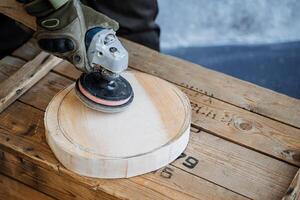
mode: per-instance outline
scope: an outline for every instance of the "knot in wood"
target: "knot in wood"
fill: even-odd
[[[234,121],[234,126],[238,129],[242,131],[249,131],[253,129],[253,123],[250,121],[245,119],[239,118],[235,118]]]
[[[291,160],[298,161],[299,163],[300,159],[300,151],[296,150],[283,150],[281,154],[286,158]]]

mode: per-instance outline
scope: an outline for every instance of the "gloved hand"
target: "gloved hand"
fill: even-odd
[[[91,66],[89,66],[87,58],[87,51],[85,45],[85,35],[88,30],[97,27],[108,29],[113,29],[115,32],[118,28],[118,23],[104,15],[80,3],[80,0],[35,0],[25,4],[26,11],[30,14],[37,17],[37,21],[38,29],[35,36],[41,49],[42,49],[57,56],[68,60],[76,66],[80,70],[84,72],[91,70]]]

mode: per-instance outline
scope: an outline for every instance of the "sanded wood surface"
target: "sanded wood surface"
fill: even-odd
[[[1,174],[0,175],[0,199],[7,200],[29,200],[27,199],[36,200],[52,200],[54,199],[42,193],[35,190],[34,189],[23,184],[18,181],[12,179]]]
[[[130,177],[150,172],[158,169],[168,164],[176,159],[184,150],[189,140],[189,136],[191,119],[191,108],[188,99],[185,94],[169,83],[161,79],[144,73],[132,71],[128,71],[121,74],[125,79],[130,82],[135,97],[129,107],[124,111],[112,114],[96,111],[84,105],[76,95],[75,88],[75,83],[60,92],[52,99],[47,108],[45,115],[46,138],[49,145],[57,157],[65,167],[82,175],[101,178],[119,178]]]

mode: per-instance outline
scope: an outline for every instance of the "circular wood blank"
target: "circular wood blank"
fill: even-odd
[[[127,110],[120,113],[116,113],[110,114],[92,110],[84,105],[75,95],[74,84],[59,92],[52,100],[48,106],[45,115],[45,125],[47,142],[58,159],[65,167],[79,174],[92,177],[107,178],[118,178],[129,177],[146,173],[157,169],[168,164],[177,158],[184,150],[189,140],[191,113],[189,101],[185,94],[169,83],[156,77],[140,72],[128,71],[122,74],[131,84],[135,95],[134,100]]]

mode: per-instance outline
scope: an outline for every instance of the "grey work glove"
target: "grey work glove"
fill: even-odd
[[[86,53],[85,37],[87,30],[97,27],[108,29],[113,29],[115,32],[118,28],[118,23],[104,15],[84,5],[78,0],[63,0],[65,1],[64,5],[55,6],[53,2],[63,2],[60,0],[34,0],[24,6],[28,13],[37,17],[37,21],[38,29],[35,36],[41,49],[42,49],[57,56],[68,60],[76,66],[80,70],[84,72],[91,70],[91,66],[89,66]]]

